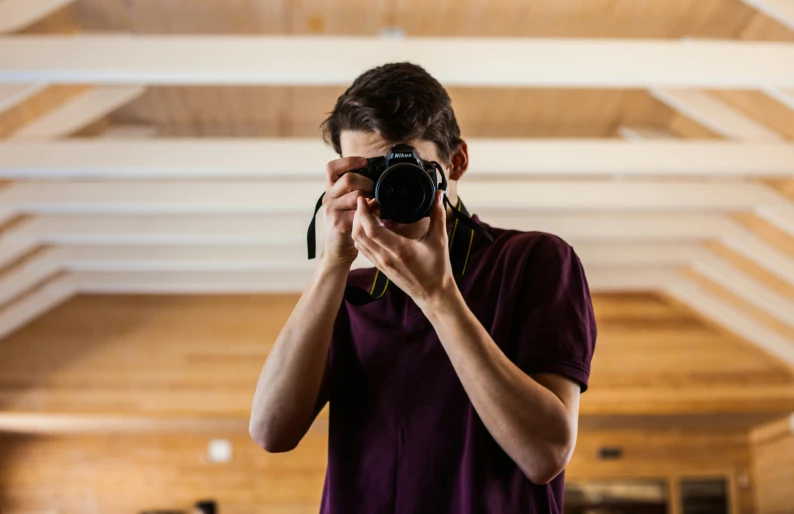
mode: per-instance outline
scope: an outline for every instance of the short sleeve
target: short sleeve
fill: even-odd
[[[571,247],[556,236],[535,233],[521,253],[523,261],[523,273],[519,273],[519,287],[515,329],[515,363],[527,374],[544,372],[558,374],[580,383],[583,392],[587,389],[591,363],[596,341],[596,325],[589,288],[581,262]]]

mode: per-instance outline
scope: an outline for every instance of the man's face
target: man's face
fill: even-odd
[[[383,140],[377,133],[356,131],[342,131],[340,135],[340,146],[344,157],[362,156],[367,158],[385,156],[394,144]],[[381,222],[384,226],[405,237],[418,240],[424,237],[429,227],[429,218],[424,218],[416,222],[408,224],[396,223],[389,220]],[[447,175],[447,167],[438,154],[436,146],[433,142],[424,140],[414,140],[404,142],[414,147],[420,157],[424,160],[439,162]]]

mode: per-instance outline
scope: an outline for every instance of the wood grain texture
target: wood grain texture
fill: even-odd
[[[135,33],[183,33],[376,34],[385,28],[398,27],[409,35],[453,36],[511,36],[554,37],[575,35],[579,37],[672,38],[691,37],[730,38],[741,36],[748,39],[783,39],[791,34],[783,26],[741,3],[728,0],[673,0],[660,3],[637,2],[632,0],[595,0],[584,3],[576,0],[517,2],[510,0],[474,0],[463,5],[451,2],[440,3],[415,0],[349,0],[331,3],[315,0],[298,2],[263,0],[231,0],[223,3],[210,0],[80,0],[56,20],[45,20],[31,30],[78,27],[90,31],[127,31]]]
[[[153,87],[143,96],[109,116],[110,123],[116,125],[146,124],[157,127],[162,137],[316,137],[320,135],[320,125],[344,88],[328,87],[175,87]],[[612,137],[620,125],[661,126],[667,124],[673,112],[644,91],[593,89],[448,88],[463,135],[470,138],[527,137]]]
[[[794,424],[790,418],[782,422],[788,425],[788,431],[778,431],[774,437],[758,437],[752,446],[754,481],[756,485],[756,514],[789,514],[794,503],[794,490],[791,486],[794,481]]]

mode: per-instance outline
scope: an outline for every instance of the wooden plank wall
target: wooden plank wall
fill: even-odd
[[[0,436],[0,513],[11,514],[56,511],[60,514],[130,514],[151,508],[186,508],[197,499],[211,496],[218,500],[223,514],[317,514],[322,489],[327,447],[324,432],[316,431],[307,436],[296,450],[288,454],[270,455],[256,447],[245,434],[224,435],[233,442],[234,461],[227,464],[212,464],[205,461],[206,448],[211,435],[202,434],[75,436]],[[721,434],[625,431],[581,432],[576,455],[568,470],[567,480],[693,476],[726,476],[732,481],[750,469],[749,443],[743,434]],[[595,458],[596,449],[603,445],[621,445],[624,450],[624,459],[613,462],[603,462]],[[752,513],[751,490],[737,488],[738,514]]]
[[[789,514],[794,512],[794,415],[786,419],[767,425],[756,430],[751,434],[752,446],[754,481],[756,485],[757,514]]]

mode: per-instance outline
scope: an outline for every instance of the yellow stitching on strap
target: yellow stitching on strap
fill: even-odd
[[[380,271],[376,269],[376,272],[370,292],[369,293],[372,297],[376,286],[378,277],[379,277]]]

